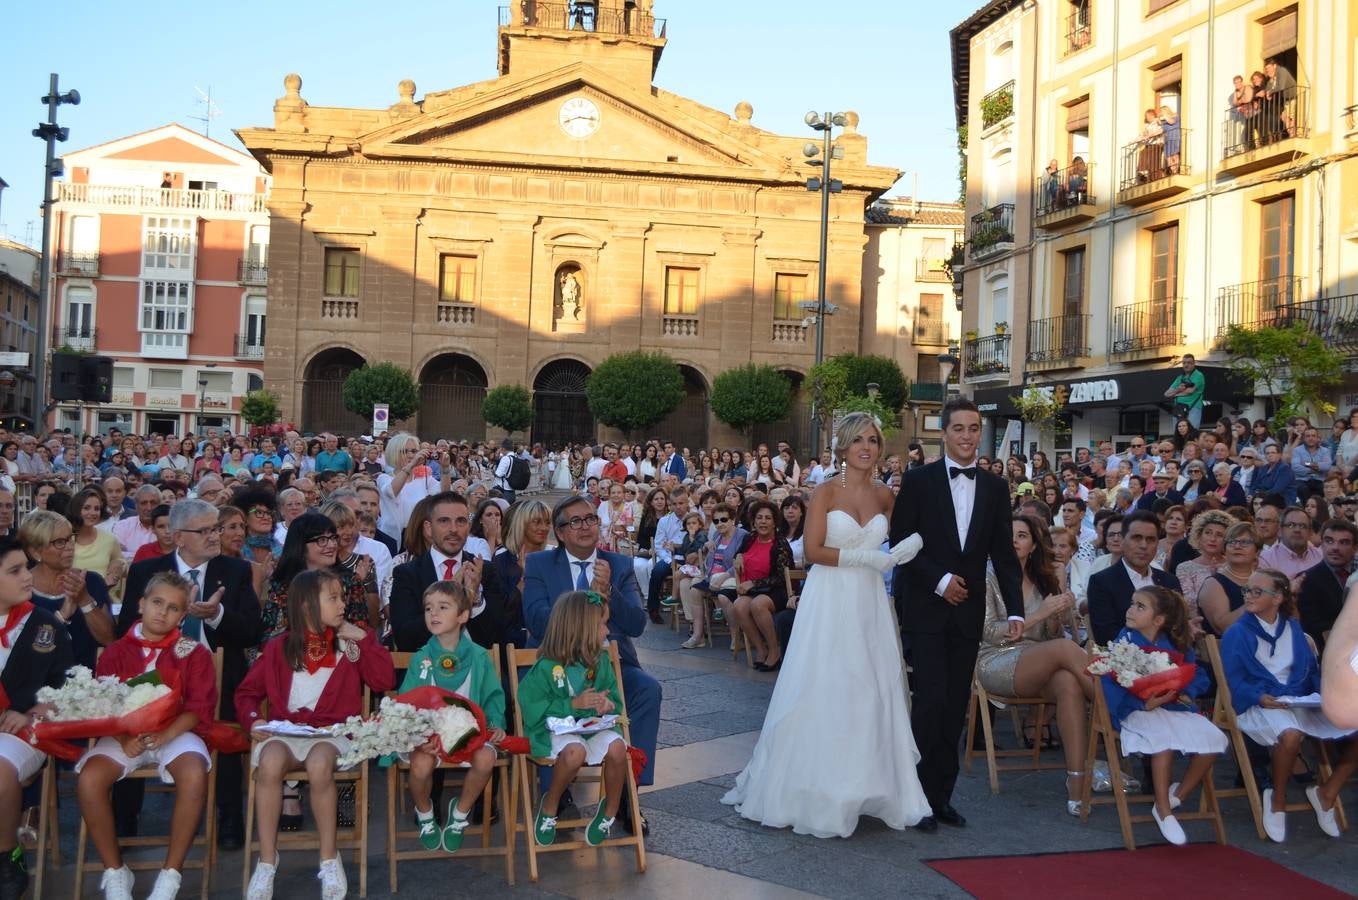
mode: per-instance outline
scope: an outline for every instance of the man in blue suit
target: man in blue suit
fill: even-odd
[[[523,611],[532,646],[537,646],[544,636],[552,605],[559,596],[573,590],[592,590],[604,595],[609,605],[609,638],[619,658],[633,743],[647,753],[647,762],[638,782],[643,785],[652,784],[662,691],[658,682],[641,668],[631,639],[641,635],[648,620],[630,557],[597,549],[600,522],[591,503],[582,496],[572,496],[557,502],[552,519],[559,547],[529,554],[524,567]],[[619,821],[626,823],[628,819],[620,814]]]

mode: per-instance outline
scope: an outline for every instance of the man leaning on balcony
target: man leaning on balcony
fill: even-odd
[[[1182,356],[1183,371],[1174,381],[1163,396],[1172,398],[1175,418],[1186,418],[1195,429],[1200,428],[1203,412],[1205,388],[1205,376],[1196,367],[1195,356],[1187,353]]]

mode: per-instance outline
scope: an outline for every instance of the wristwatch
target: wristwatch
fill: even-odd
[[[92,600],[86,605],[79,607],[80,612],[84,615],[87,615],[93,612],[97,607],[97,603]]]

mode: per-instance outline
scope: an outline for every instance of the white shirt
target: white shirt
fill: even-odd
[[[656,532],[653,538],[653,558],[660,562],[671,563],[673,556],[672,549],[663,545],[670,543],[679,544],[683,538],[683,530],[682,519],[671,512],[667,514],[658,522]]]
[[[290,687],[288,704],[289,712],[295,713],[305,709],[313,710],[321,697],[327,684],[335,670],[335,666],[323,666],[313,674],[304,670],[294,671]]]
[[[950,488],[960,546],[965,547],[975,501],[976,479],[960,474],[953,478],[946,468],[944,473],[949,475]],[[952,573],[946,573],[936,587],[936,593],[942,597],[953,577]],[[943,460],[945,467],[972,468],[977,467],[974,459],[970,466],[965,466],[950,458],[945,453]],[[1024,616],[1008,616],[1008,621],[1024,621]]]
[[[509,476],[512,471],[514,457],[512,453],[505,453],[497,463],[495,471],[495,477],[497,486],[503,490],[512,490],[509,484]]]
[[[431,547],[429,552],[434,565],[435,576],[436,580],[445,580],[445,563],[451,559],[456,563],[452,572],[455,576],[463,561],[459,558],[454,559],[443,554],[436,548]],[[486,605],[483,592],[478,588],[478,596],[469,618],[474,618],[484,612]],[[469,546],[463,548],[474,553]],[[469,536],[468,543],[472,540]]]
[[[585,563],[585,579],[588,584],[593,584],[597,559],[597,550],[586,559],[574,557],[569,551],[565,551],[570,571],[570,580],[573,587],[577,584],[580,571],[579,563]]]
[[[393,476],[385,473],[376,478],[379,491],[380,507],[380,515],[378,526],[383,532],[399,541],[414,509],[420,500],[439,492],[439,481],[430,475],[422,478],[409,477],[398,495],[392,493]]]
[[[1151,569],[1152,568],[1148,567],[1146,576],[1139,575],[1124,559],[1122,563],[1132,583],[1134,590],[1138,590],[1149,587],[1154,585]]]
[[[637,462],[630,457],[625,457],[622,461],[629,475],[633,476],[637,476]]]
[[[204,592],[207,566],[207,561],[196,567],[189,566],[176,551],[174,557],[178,574],[192,582],[196,581],[199,591],[197,601],[206,602],[210,596]],[[208,626],[215,628],[219,626],[224,616],[224,605],[219,603],[217,611],[213,618],[201,620],[204,627],[200,629],[199,642],[211,652],[213,648],[208,642],[206,630]],[[192,571],[198,573],[192,577],[188,573]]]
[[[360,554],[367,555],[372,559],[381,596],[381,604],[385,606],[388,600],[392,570],[394,568],[390,551],[379,541],[359,534],[355,546],[355,552]]]
[[[1270,645],[1262,638],[1256,638],[1255,657],[1278,681],[1285,684],[1289,679],[1294,657],[1291,635],[1286,627],[1276,643],[1276,647],[1270,656]],[[1271,634],[1278,626],[1277,619],[1271,626],[1255,615],[1255,617],[1264,631]]]
[[[586,479],[590,477],[601,478],[605,466],[607,461],[601,457],[592,457],[586,466],[585,475]]]
[[[487,562],[491,561],[492,555],[489,544],[485,539],[474,535],[470,535],[465,539],[464,548],[468,551],[477,555]]]

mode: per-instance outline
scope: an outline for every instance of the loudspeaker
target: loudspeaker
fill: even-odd
[[[107,403],[112,401],[113,360],[105,356],[88,356],[81,359],[80,376],[81,399],[87,402]]]
[[[82,358],[79,354],[54,352],[51,356],[51,381],[50,390],[51,398],[56,401],[82,400]]]

